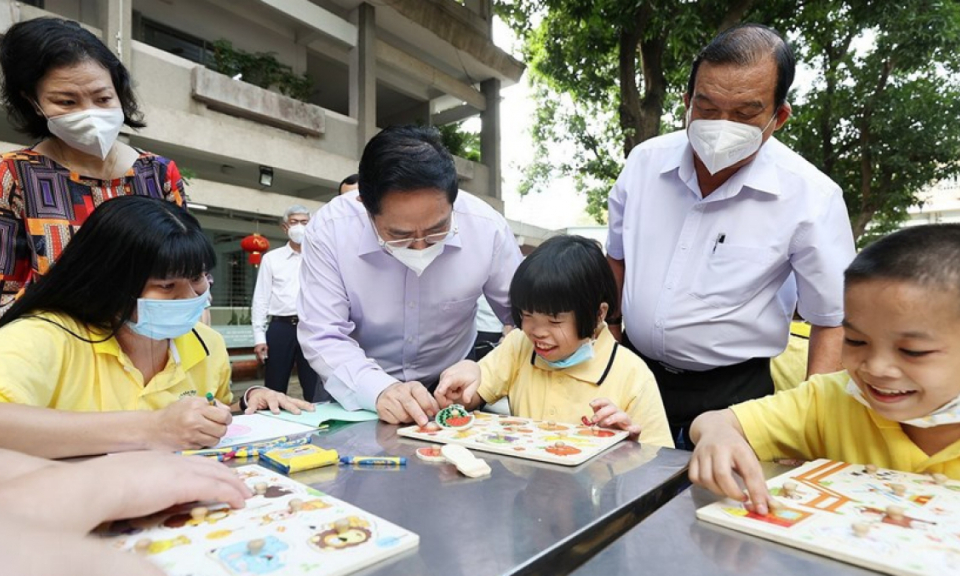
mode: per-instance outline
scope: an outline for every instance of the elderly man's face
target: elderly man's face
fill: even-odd
[[[452,225],[452,207],[445,192],[438,189],[429,188],[419,190],[387,193],[382,199],[380,214],[371,217],[380,237],[386,242],[411,239],[418,239],[408,247],[417,250],[425,249],[428,245],[424,237],[448,233]]]
[[[281,227],[284,231],[288,230],[292,226],[300,224],[306,226],[309,222],[310,218],[310,214],[291,214],[286,218],[285,222],[282,223]]]
[[[785,123],[790,113],[790,105],[784,104],[778,111],[775,107],[774,100],[777,72],[775,60],[771,57],[751,65],[719,64],[703,62],[698,70],[693,94],[685,96],[685,103],[690,111],[690,120],[726,120],[754,126],[763,130],[763,143]],[[752,160],[752,156],[733,166],[741,166]],[[773,115],[777,115],[776,120],[770,122]]]

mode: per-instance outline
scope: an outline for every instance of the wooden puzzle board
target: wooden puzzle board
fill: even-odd
[[[143,554],[171,576],[215,576],[272,574],[295,575],[303,574],[333,576],[351,573],[418,546],[419,536],[340,500],[257,465],[238,467],[236,472],[252,489],[259,483],[267,483],[266,493],[249,498],[244,509],[233,510],[224,504],[204,504],[210,510],[205,519],[198,521],[189,514],[198,504],[184,505],[143,518],[113,522],[98,528],[94,534],[111,541],[117,548]],[[256,555],[249,552],[248,543],[257,539],[263,540],[263,547]],[[296,513],[291,511],[289,502],[296,498],[304,503]],[[137,543],[149,538],[149,547],[140,552],[135,552]]]
[[[871,473],[862,465],[819,459],[772,479],[767,482],[771,494],[786,506],[763,517],[747,511],[742,504],[728,499],[697,510],[697,518],[732,529],[884,573],[896,575],[932,575],[960,574],[960,482],[953,480],[938,485],[930,476],[880,469]],[[798,484],[792,497],[786,497],[783,485],[789,479]],[[905,510],[902,518],[891,517],[886,511],[892,504]],[[857,535],[852,527],[856,523],[868,523],[869,529],[865,535]]]
[[[478,412],[474,412],[474,425],[464,430],[442,429],[434,432],[425,430],[416,425],[398,429],[398,435],[430,442],[460,444],[470,449],[569,466],[576,466],[607,450],[628,436],[627,432],[563,423],[535,421],[531,419]]]

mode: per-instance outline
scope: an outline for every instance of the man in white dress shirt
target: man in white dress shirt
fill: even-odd
[[[793,80],[795,61],[790,48],[778,33],[764,26],[747,24],[722,32],[695,59],[685,98],[688,129],[652,139],[634,148],[609,197],[608,256],[622,290],[624,342],[635,347],[656,376],[678,447],[689,447],[688,424],[701,413],[774,392],[768,360],[785,349],[794,306],[812,326],[808,374],[838,371],[842,332],[842,272],[854,256],[853,238],[841,189],[819,170],[771,136],[786,123],[792,110],[785,97]],[[797,285],[786,303],[777,294],[792,273]]]
[[[254,351],[259,361],[265,364],[265,386],[286,394],[292,369],[295,364],[305,400],[312,401],[330,400],[321,384],[318,391],[319,378],[304,356],[297,338],[297,301],[300,290],[301,245],[310,216],[308,209],[301,205],[293,205],[286,210],[280,225],[289,238],[288,244],[264,254],[260,267],[254,292],[251,314],[255,341]]]

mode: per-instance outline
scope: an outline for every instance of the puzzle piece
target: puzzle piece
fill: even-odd
[[[491,474],[491,468],[484,460],[476,458],[469,450],[464,447],[459,445],[448,444],[441,447],[441,452],[445,458],[455,465],[460,472],[469,477],[476,478]]]

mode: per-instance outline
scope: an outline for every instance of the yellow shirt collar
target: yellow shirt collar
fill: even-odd
[[[185,371],[197,365],[209,356],[209,351],[196,330],[192,330],[186,334],[173,339],[173,343],[180,358],[180,367]],[[116,336],[111,338],[93,343],[94,351],[99,354],[109,354],[119,358],[121,350]],[[88,329],[88,338],[92,340],[100,340],[105,335]]]

